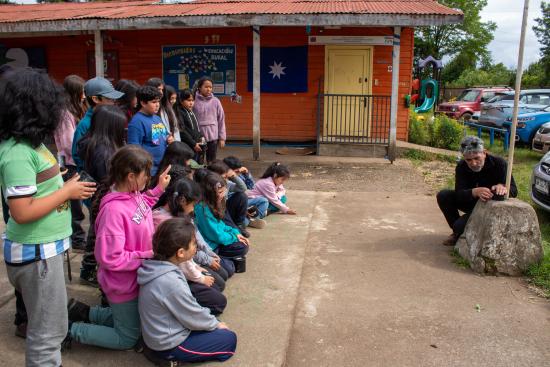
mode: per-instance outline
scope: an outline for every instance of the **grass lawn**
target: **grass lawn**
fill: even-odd
[[[546,296],[550,298],[550,213],[543,210],[535,205],[530,197],[530,185],[532,170],[542,157],[540,153],[534,152],[524,146],[515,148],[513,174],[519,192],[518,198],[529,203],[534,207],[537,214],[543,241],[543,245],[545,254],[541,263],[530,268],[526,275],[532,278],[533,283],[541,288],[546,292]],[[504,152],[502,140],[495,138],[495,143],[491,148],[489,145],[489,135],[482,137],[486,144],[486,148],[494,155],[498,155],[506,159],[508,158],[508,152]],[[405,155],[414,162],[422,158],[429,159],[442,159],[442,157],[437,157],[433,156],[429,157],[422,154],[413,153]],[[454,177],[452,177],[447,184],[448,187],[454,187]],[[468,133],[472,135],[477,135],[477,130],[472,130]],[[448,160],[448,156],[443,159]]]

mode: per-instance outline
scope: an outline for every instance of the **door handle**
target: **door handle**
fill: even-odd
[[[368,78],[365,78],[364,81],[366,84],[368,82]]]
[[[362,79],[360,76],[358,82],[359,83],[363,82],[362,81]]]

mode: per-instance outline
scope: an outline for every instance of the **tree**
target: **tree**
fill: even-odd
[[[542,46],[540,50],[541,56],[541,61],[543,72],[543,77],[541,81],[542,85],[550,85],[550,6],[547,2],[543,1],[541,4],[542,17],[535,19],[536,24],[533,28],[533,30],[537,36],[539,42]]]
[[[485,66],[479,69],[467,69],[462,72],[459,77],[449,84],[449,86],[454,87],[492,86],[500,85],[501,86],[510,85],[514,75],[514,71],[509,69],[504,64],[500,63],[498,64]]]
[[[464,20],[462,24],[456,24],[417,28],[415,35],[415,56],[423,58],[431,55],[436,58],[451,57],[452,61],[448,65],[454,69],[443,73],[444,80],[452,80],[457,77],[467,68],[475,68],[477,64],[489,65],[492,61],[487,46],[493,39],[493,33],[496,28],[496,24],[492,22],[481,22],[480,11],[487,5],[487,0],[440,0],[440,3],[449,7],[460,9],[464,14]]]

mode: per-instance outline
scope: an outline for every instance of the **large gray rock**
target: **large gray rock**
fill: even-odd
[[[539,226],[536,214],[531,205],[518,199],[510,199],[505,201],[478,202],[466,225],[465,231],[458,241],[455,247],[463,258],[468,260],[472,269],[479,273],[502,274],[514,276],[520,276],[532,264],[539,262],[543,256],[543,251]]]

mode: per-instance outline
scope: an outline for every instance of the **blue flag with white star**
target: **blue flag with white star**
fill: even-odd
[[[260,74],[261,92],[272,93],[282,93],[307,92],[308,86],[308,46],[299,46],[297,47],[261,47],[260,54]],[[253,70],[252,47],[248,47],[248,91],[253,91]]]

